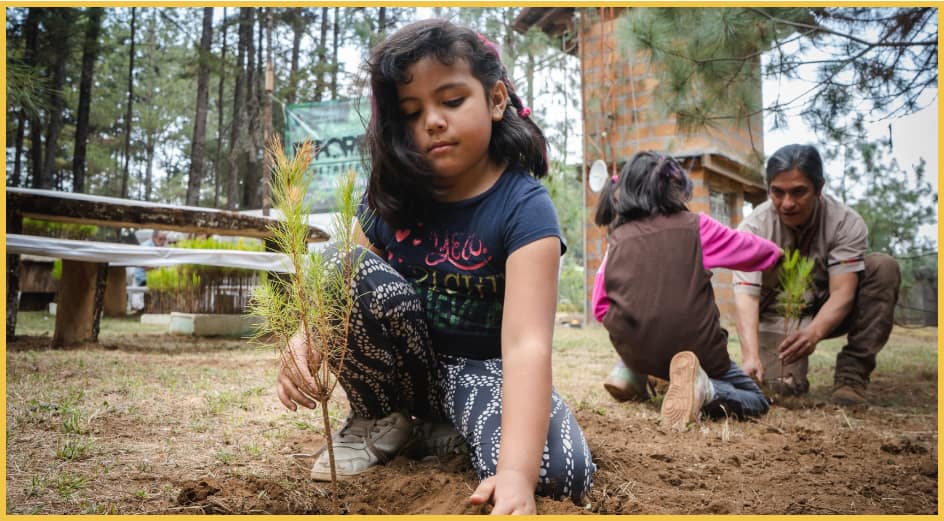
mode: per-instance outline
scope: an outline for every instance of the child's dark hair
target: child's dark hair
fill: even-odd
[[[636,153],[629,162],[624,165],[619,175],[608,179],[601,192],[595,216],[595,223],[599,226],[606,226],[611,230],[627,222],[657,215],[669,215],[687,210],[686,203],[690,200],[692,193],[692,184],[684,169],[674,158],[650,151]]]
[[[404,27],[373,48],[368,63],[372,96],[371,118],[366,137],[366,147],[370,162],[370,176],[367,193],[369,205],[388,223],[401,227],[424,219],[429,203],[439,193],[432,181],[436,174],[427,160],[416,149],[405,118],[399,109],[398,86],[412,81],[406,70],[421,59],[431,56],[448,66],[458,60],[466,60],[473,75],[481,82],[487,95],[499,80],[505,82],[510,98],[501,121],[493,122],[488,154],[493,161],[523,168],[540,178],[547,174],[547,145],[543,133],[530,117],[530,109],[525,107],[513,89],[495,46],[473,30],[442,20],[424,20]]]

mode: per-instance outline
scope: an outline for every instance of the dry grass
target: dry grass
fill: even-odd
[[[105,322],[101,346],[70,350],[47,350],[52,323],[40,314],[21,313],[20,331],[35,335],[8,347],[6,355],[7,513],[189,513],[318,512],[327,490],[307,480],[308,455],[321,445],[321,430],[318,412],[289,413],[274,395],[275,354],[237,339],[191,339],[147,331],[127,321]],[[865,413],[823,405],[831,378],[831,364],[842,342],[830,340],[814,354],[811,396],[775,408],[758,422],[717,421],[704,423],[684,435],[663,432],[658,426],[658,408],[653,404],[614,404],[599,385],[615,358],[602,327],[558,328],[555,335],[554,383],[578,416],[596,456],[601,457],[594,510],[624,513],[697,512],[830,512],[937,512],[926,495],[896,503],[877,496],[906,497],[905,492],[882,485],[882,477],[936,490],[936,473],[915,462],[937,458],[937,330],[896,330],[888,347],[881,353],[871,390],[876,405]],[[825,459],[829,465],[867,464],[846,470],[856,504],[843,507],[838,499],[807,504],[748,500],[757,479],[748,469],[810,469],[818,481],[816,455],[800,452],[796,460],[777,461],[790,445],[831,447],[846,454]],[[446,473],[420,485],[452,495],[444,505],[429,497],[427,512],[445,512],[466,494],[468,475]],[[684,489],[696,478],[727,488],[725,494],[745,494],[744,504],[703,504],[700,489]],[[227,491],[192,505],[180,496],[199,481],[225,484]],[[383,503],[350,512],[412,512],[415,507]],[[409,488],[416,463],[406,461],[389,472],[403,472],[403,486]],[[339,395],[330,410],[335,426],[348,412]],[[847,457],[854,450],[866,451],[868,460],[863,463]],[[677,494],[673,509],[662,509],[666,493]],[[860,476],[874,466],[878,482]],[[268,498],[278,498],[280,508],[266,509]],[[736,457],[746,466],[727,471]],[[540,508],[563,509],[555,501]],[[369,485],[360,481],[349,494]]]

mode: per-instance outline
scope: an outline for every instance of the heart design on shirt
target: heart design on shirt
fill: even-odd
[[[397,242],[401,242],[407,238],[410,234],[410,230],[409,229],[405,229],[403,230],[396,230],[395,233],[395,237],[397,241]]]

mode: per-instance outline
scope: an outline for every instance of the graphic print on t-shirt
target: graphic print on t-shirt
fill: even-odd
[[[427,230],[421,225],[415,229],[399,229],[394,232],[396,247],[388,251],[387,260],[414,284],[426,308],[433,329],[447,329],[483,333],[487,330],[500,328],[504,283],[504,277],[499,270],[489,269],[489,263],[493,258],[485,241],[473,233],[444,230]]]

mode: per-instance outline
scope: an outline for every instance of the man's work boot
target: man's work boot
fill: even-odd
[[[847,406],[852,407],[865,405],[867,401],[865,397],[865,385],[847,382],[837,383],[832,392],[831,398],[834,403],[841,406]]]

